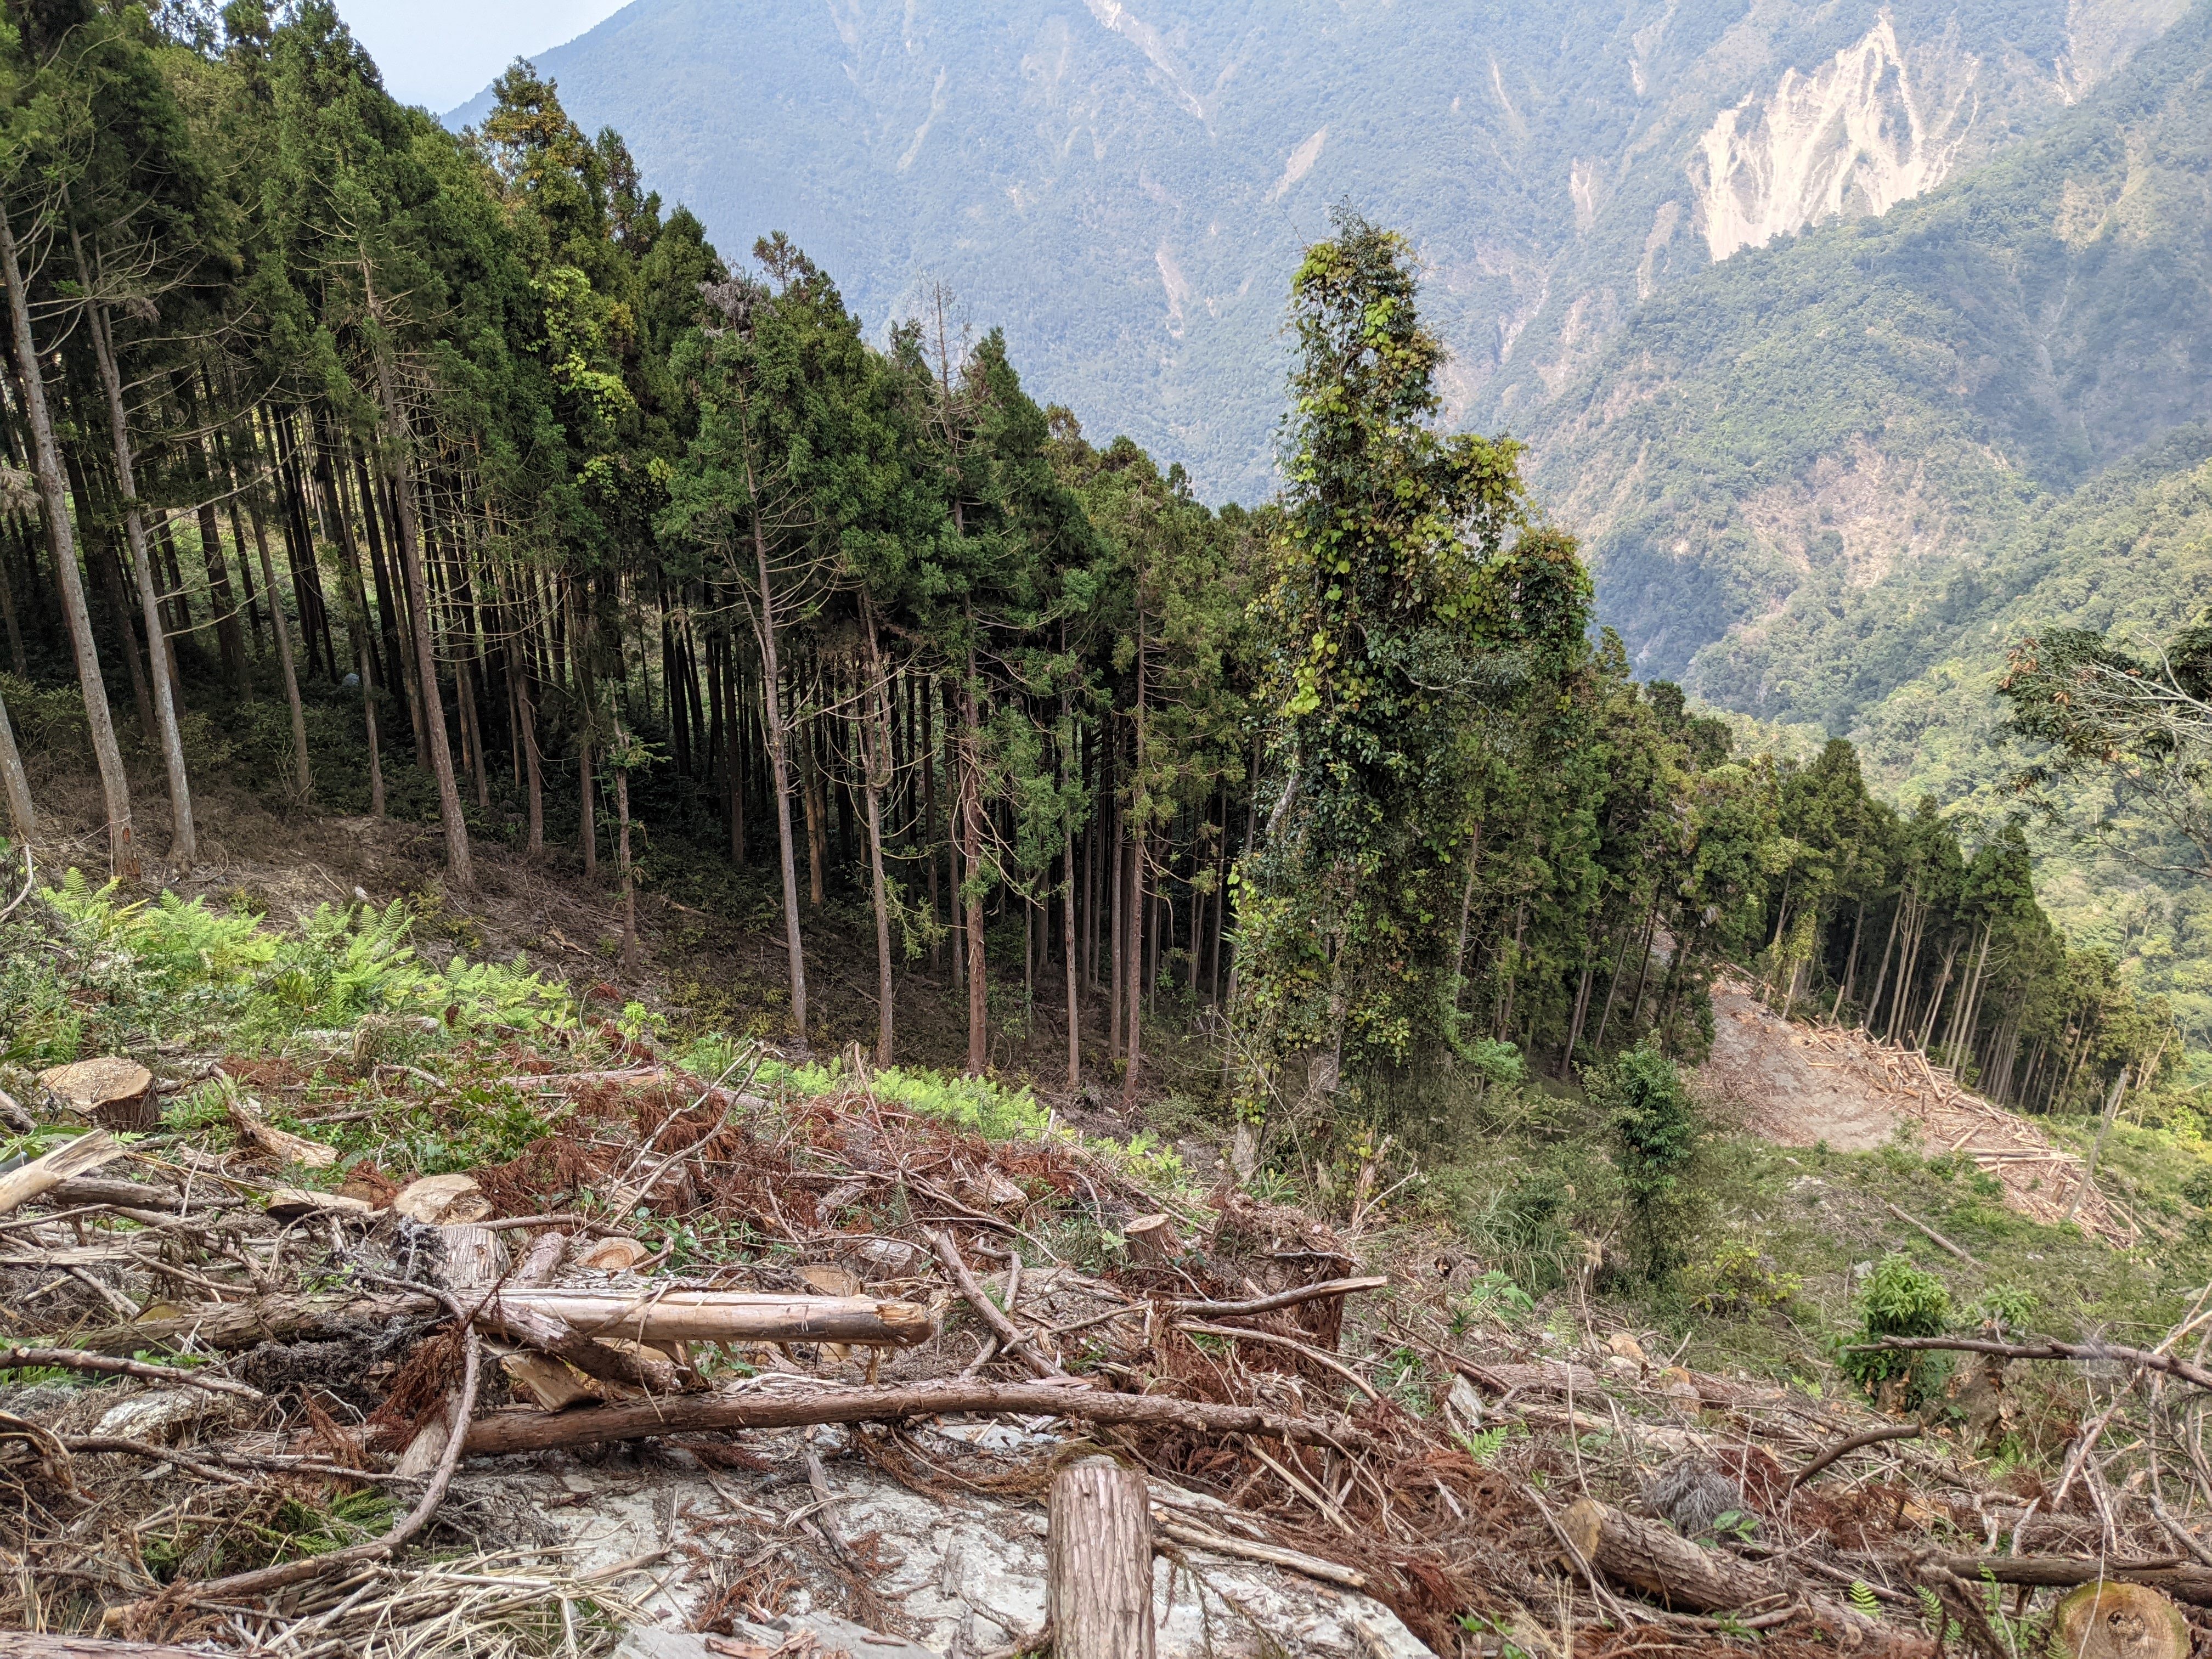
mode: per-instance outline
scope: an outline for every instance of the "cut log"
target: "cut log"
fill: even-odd
[[[446,1288],[459,1293],[478,1290],[497,1283],[507,1265],[507,1253],[501,1235],[477,1224],[443,1224],[438,1229],[445,1255],[439,1278]]]
[[[542,1233],[532,1242],[522,1262],[508,1279],[508,1285],[520,1288],[544,1285],[556,1277],[562,1265],[568,1245],[568,1235],[556,1230]]]
[[[307,1168],[325,1168],[337,1162],[337,1149],[325,1144],[298,1136],[265,1123],[247,1102],[233,1096],[228,1103],[228,1115],[240,1137],[262,1153],[283,1162]]]
[[[1124,1469],[1109,1457],[1087,1457],[1060,1469],[1051,1483],[1048,1516],[1047,1609],[1055,1659],[1152,1659],[1156,1651],[1152,1604],[1152,1547],[1146,1482],[1142,1474]]]
[[[159,1125],[159,1110],[152,1075],[146,1067],[125,1058],[108,1056],[51,1068],[39,1074],[38,1082],[67,1110],[86,1118],[97,1126],[124,1133],[149,1133]]]
[[[528,1398],[540,1410],[556,1413],[580,1404],[599,1403],[611,1397],[610,1389],[620,1389],[586,1376],[566,1363],[543,1353],[520,1352],[503,1354],[499,1361],[512,1389]]]
[[[1990,1556],[1954,1555],[1936,1557],[1936,1564],[1972,1583],[1985,1577],[1999,1583],[2042,1588],[2071,1588],[2105,1581],[2139,1584],[2158,1589],[2182,1602],[2212,1607],[2212,1567],[2174,1565],[2172,1559],[2138,1566],[2110,1559],[2056,1556]]]
[[[491,1206],[474,1178],[460,1172],[422,1177],[407,1185],[393,1200],[391,1207],[398,1214],[426,1224],[456,1224],[483,1220],[490,1214]]]
[[[264,1201],[264,1207],[272,1218],[288,1221],[317,1214],[344,1216],[364,1220],[380,1214],[375,1206],[365,1200],[339,1193],[327,1193],[307,1188],[282,1188],[272,1190]]]
[[[2060,1601],[2053,1611],[2051,1652],[2066,1659],[2187,1659],[2192,1650],[2191,1628],[2177,1605],[2156,1590],[2140,1584],[2099,1580],[2075,1589]]]
[[[995,1383],[957,1381],[892,1387],[806,1388],[684,1397],[579,1413],[505,1412],[479,1419],[470,1426],[465,1450],[470,1456],[509,1455],[689,1432],[907,1420],[948,1413],[1009,1413],[1178,1429],[1200,1438],[1240,1434],[1364,1451],[1376,1449],[1372,1437],[1345,1422],[1283,1416],[1255,1407],[1215,1405],[1163,1396],[1120,1394],[1063,1382]]]
[[[649,1345],[696,1341],[739,1343],[838,1342],[850,1345],[904,1347],[927,1340],[936,1332],[931,1310],[919,1304],[858,1297],[839,1297],[685,1290],[596,1291],[573,1289],[509,1289],[500,1291],[486,1316],[503,1322],[511,1310],[532,1309],[551,1314],[585,1336],[623,1337]]]
[[[86,1174],[122,1156],[125,1150],[106,1130],[95,1128],[55,1147],[33,1161],[0,1176],[0,1213],[4,1213],[49,1191],[68,1178]]]
[[[640,1241],[625,1237],[611,1237],[599,1240],[586,1249],[578,1260],[580,1267],[598,1271],[621,1272],[635,1267],[647,1259],[650,1254]]]
[[[186,1304],[175,1313],[70,1334],[65,1345],[96,1352],[130,1356],[143,1348],[155,1348],[191,1340],[202,1348],[234,1352],[269,1340],[290,1340],[313,1334],[339,1334],[364,1323],[380,1325],[434,1311],[436,1304],[428,1298],[413,1296],[358,1297],[325,1294],[269,1296],[240,1302]]]
[[[174,1188],[128,1179],[96,1176],[79,1176],[59,1182],[46,1195],[51,1204],[71,1206],[99,1204],[155,1212],[174,1211],[181,1194]],[[190,1201],[191,1208],[223,1210],[241,1207],[246,1200],[220,1190],[194,1191]]]
[[[1589,1568],[1613,1583],[1632,1588],[1673,1610],[1706,1613],[1754,1609],[1764,1613],[1783,1608],[1793,1599],[1803,1601],[1813,1623],[1848,1651],[1904,1655],[1928,1651],[1927,1640],[1889,1630],[1848,1606],[1813,1596],[1804,1589],[1802,1579],[1741,1559],[1722,1549],[1702,1548],[1662,1522],[1632,1516],[1587,1497],[1569,1506],[1559,1518],[1562,1531]]]
[[[565,1320],[548,1310],[510,1296],[487,1304],[478,1321],[512,1340],[526,1345],[575,1368],[585,1376],[660,1395],[676,1393],[681,1385],[678,1368],[663,1356],[633,1343],[610,1344],[581,1334]]]
[[[1182,1254],[1182,1245],[1170,1216],[1160,1213],[1139,1217],[1125,1224],[1123,1230],[1133,1264],[1142,1267],[1164,1267]]]

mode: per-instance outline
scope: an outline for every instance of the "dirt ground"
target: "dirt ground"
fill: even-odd
[[[1700,1075],[1747,1132],[1782,1146],[1826,1145],[1840,1151],[1871,1151],[1904,1133],[1929,1153],[1961,1153],[2002,1185],[2007,1206],[2044,1222],[2064,1219],[2085,1170],[2077,1155],[2057,1147],[2035,1123],[1963,1089],[1916,1052],[1875,1042],[1859,1032],[1784,1021],[1744,982],[1725,975],[1711,988],[1716,1030],[1711,1054]],[[2084,1228],[2124,1247],[2133,1243],[2138,1229],[2124,1210],[2092,1188],[2070,1213]]]

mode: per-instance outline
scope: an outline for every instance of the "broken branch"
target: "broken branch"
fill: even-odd
[[[1372,1437],[1349,1424],[1285,1416],[1260,1409],[1094,1389],[1069,1380],[1049,1383],[928,1382],[908,1386],[840,1389],[814,1388],[671,1400],[565,1413],[504,1413],[473,1422],[467,1434],[467,1455],[497,1455],[688,1432],[903,1420],[951,1413],[1015,1414],[1057,1417],[1106,1424],[1180,1428],[1201,1436],[1242,1434],[1357,1450],[1376,1449]]]
[[[150,1381],[189,1386],[259,1402],[266,1397],[258,1389],[224,1376],[67,1348],[10,1346],[0,1349],[0,1370],[25,1367],[47,1367],[129,1376]]]

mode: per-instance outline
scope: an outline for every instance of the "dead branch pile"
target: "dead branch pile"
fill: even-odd
[[[560,1073],[523,1052],[467,1056],[467,1085],[409,1066],[226,1063],[234,1102],[212,1129],[95,1146],[57,1181],[22,1180],[0,1226],[0,1303],[9,1323],[0,1395],[0,1625],[323,1659],[380,1640],[396,1651],[577,1652],[604,1649],[648,1595],[685,1595],[695,1629],[735,1630],[792,1590],[796,1549],[870,1620],[876,1547],[841,1524],[814,1442],[776,1431],[842,1424],[844,1452],[922,1494],[977,1491],[1040,1501],[1077,1455],[1104,1454],[1146,1480],[1151,1546],[1177,1561],[1243,1560],[1382,1602],[1437,1654],[1709,1652],[1754,1640],[1769,1655],[1924,1655],[1946,1638],[2006,1654],[2018,1620],[2100,1575],[2212,1607],[2212,1556],[2187,1516],[2212,1504],[2195,1366],[2160,1358],[2212,1317],[2202,1311],[2156,1352],[2045,1347],[1975,1354],[1953,1379],[1947,1425],[1920,1438],[1861,1407],[1662,1364],[1628,1332],[1545,1350],[1498,1327],[1458,1328],[1432,1266],[1369,1272],[1368,1238],[1232,1188],[1167,1204],[1123,1161],[1066,1136],[995,1142],[878,1097],[862,1078],[833,1097],[774,1100],[654,1066]],[[572,1572],[541,1519],[502,1495],[501,1471],[631,1449],[712,1471],[789,1468],[814,1500],[788,1515],[728,1494],[728,1515],[769,1541],[740,1566],[679,1540],[617,1569]],[[484,1076],[559,1109],[558,1126],[503,1162],[423,1176],[398,1149],[344,1164],[301,1152],[322,1121],[462,1122],[486,1107]],[[2074,1413],[2059,1480],[1994,1484],[1974,1456],[2012,1399],[2037,1391]],[[1011,1425],[1010,1445],[956,1457],[947,1437],[979,1419]],[[2052,1384],[2021,1374],[2042,1359],[2068,1367]]]

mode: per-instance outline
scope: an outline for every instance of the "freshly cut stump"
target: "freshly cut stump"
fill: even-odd
[[[2189,1627],[2178,1606],[2159,1590],[2147,1586],[2117,1581],[2097,1581],[2073,1589],[2054,1608],[2052,1653],[2070,1659],[2186,1659],[2192,1649]]]
[[[1141,1474],[1124,1469],[1109,1458],[1093,1456],[1064,1468],[1054,1478],[1049,1498],[1048,1613],[1054,1636],[1054,1659],[1153,1659],[1156,1651],[1152,1608],[1152,1546],[1146,1481]]]
[[[152,1075],[146,1067],[127,1059],[107,1056],[52,1068],[39,1074],[39,1083],[71,1111],[87,1118],[95,1125],[123,1133],[147,1133],[158,1127],[159,1113]]]

